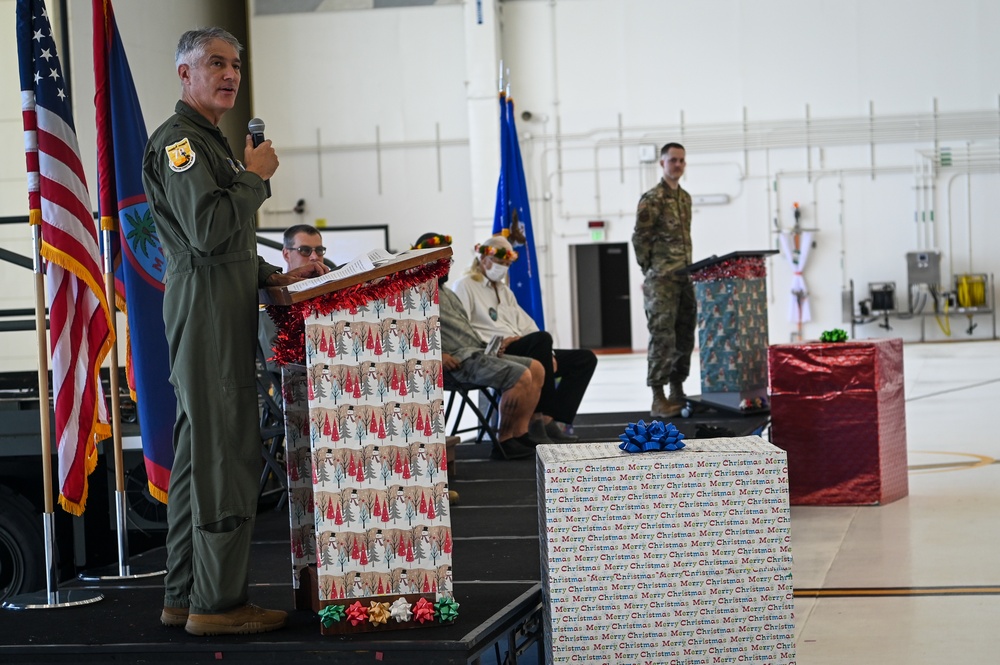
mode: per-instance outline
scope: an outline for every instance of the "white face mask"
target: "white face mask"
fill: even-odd
[[[493,282],[501,282],[507,273],[509,266],[502,265],[497,263],[492,263],[491,267],[485,270],[485,274],[488,279]]]

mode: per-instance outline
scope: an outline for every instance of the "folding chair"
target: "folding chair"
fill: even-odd
[[[282,492],[275,509],[282,509],[287,499],[287,471],[283,460],[285,429],[281,392],[281,377],[268,369],[264,350],[259,343],[257,349],[257,363],[256,380],[260,409],[260,426],[262,446],[261,452],[264,462],[260,479],[258,501],[266,494]],[[267,487],[272,477],[277,484],[277,488],[268,490]]]
[[[455,436],[473,430],[477,431],[476,442],[481,444],[487,437],[495,446],[498,442],[497,433],[494,423],[494,419],[499,416],[499,408],[500,394],[498,390],[487,386],[480,386],[472,384],[464,384],[455,380],[446,371],[443,382],[443,390],[449,394],[445,412],[445,420],[448,421],[456,401],[460,401],[450,435]],[[477,423],[472,426],[461,428],[461,421],[466,405],[477,418]],[[487,406],[485,415],[475,399],[470,395],[476,391],[485,399]]]

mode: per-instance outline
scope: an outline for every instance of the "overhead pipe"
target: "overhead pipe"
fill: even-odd
[[[750,121],[746,118],[730,123],[687,124],[682,111],[679,125],[636,126],[622,129],[631,136],[621,139],[625,146],[648,142],[650,136],[679,135],[691,152],[741,152],[758,149],[800,148],[806,145],[825,147],[890,143],[919,143],[952,140],[995,140],[1000,132],[1000,115],[995,111],[967,111],[936,114],[914,114],[876,117],[873,122],[868,116],[821,119],[810,117],[807,130],[805,120]],[[364,142],[333,145],[286,146],[282,150],[283,154],[363,152],[377,150],[384,151],[444,147],[464,147],[470,143],[467,139],[428,139]],[[530,140],[551,140],[559,143],[589,141],[603,135],[618,136],[618,126],[596,128],[588,131],[565,134],[561,132],[556,98],[556,127],[554,132],[532,135]]]

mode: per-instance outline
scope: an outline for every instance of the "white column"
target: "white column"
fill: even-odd
[[[497,182],[500,164],[498,82],[500,47],[497,0],[466,0],[465,5],[465,16],[467,99],[469,123],[469,147],[472,214],[471,218],[472,232],[476,238],[485,237],[492,231]]]

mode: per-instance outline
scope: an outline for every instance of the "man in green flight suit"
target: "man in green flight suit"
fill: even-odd
[[[692,263],[691,223],[692,197],[678,184],[686,168],[686,151],[680,143],[667,143],[662,147],[659,161],[663,174],[661,180],[640,198],[632,241],[635,254],[644,276],[643,290],[645,311],[649,333],[647,383],[652,388],[653,400],[650,413],[653,418],[667,418],[679,415],[684,403],[683,383],[689,374],[697,317],[697,309],[693,285],[688,275],[676,275],[675,271]],[[663,394],[663,386],[669,384],[669,398]]]
[[[267,196],[265,184],[279,164],[270,140],[255,147],[247,135],[243,164],[236,160],[217,123],[233,107],[240,84],[240,43],[221,27],[187,31],[179,40],[175,60],[183,91],[172,116],[151,135],[143,158],[143,184],[167,261],[164,303],[164,319],[170,354],[171,376],[178,403],[173,439],[175,454],[168,494],[167,572],[161,622],[200,635],[266,632],[285,626],[286,612],[259,608],[248,603],[248,568],[261,462],[261,448],[255,378],[258,287],[286,284],[328,271],[322,264],[310,264],[283,276],[279,268],[265,263],[256,254],[255,213]]]

